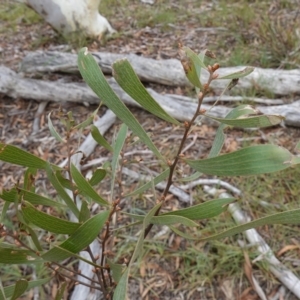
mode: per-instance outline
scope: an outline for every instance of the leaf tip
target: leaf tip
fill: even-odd
[[[85,57],[88,53],[88,48],[86,47],[83,48],[84,52]]]

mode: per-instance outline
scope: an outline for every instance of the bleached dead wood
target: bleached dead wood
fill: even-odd
[[[111,67],[112,63],[121,58],[127,57],[133,66],[140,79],[147,82],[151,82],[173,86],[184,86],[189,85],[179,60],[174,59],[162,60],[156,60],[139,56],[134,54],[119,54],[100,52],[94,52],[94,56],[105,74],[111,74]],[[255,68],[254,72],[247,77],[241,78],[236,88],[245,89],[255,88],[257,90],[266,90],[278,95],[285,95],[300,94],[300,69],[288,70],[282,70]],[[77,65],[77,55],[75,54],[51,51],[46,52],[42,51],[28,53],[22,62],[21,71],[28,73],[49,72],[55,72],[74,73],[78,72]],[[228,80],[215,80],[210,87],[218,93],[228,84]],[[218,72],[221,76],[229,74],[243,69],[244,67],[237,67],[221,68]],[[208,79],[208,72],[203,71],[201,75],[203,83]]]
[[[66,83],[25,78],[23,78],[8,68],[0,66],[0,92],[13,98],[18,98],[31,99],[39,101],[44,101],[63,102],[68,101],[78,103],[99,103],[99,99],[89,87],[83,83]],[[182,96],[167,94],[162,95],[156,92],[152,89],[148,88],[147,90],[168,113],[175,118],[181,121],[190,120],[196,109],[196,103],[194,99]],[[291,126],[300,127],[300,99],[290,104],[271,106],[256,106],[260,111],[266,114],[279,114],[285,117],[285,124]],[[121,100],[128,105],[140,106],[120,88],[112,77],[108,81]],[[215,106],[209,114],[220,117],[224,117],[229,112],[230,108],[223,106]],[[202,108],[209,110],[211,106],[203,103]]]

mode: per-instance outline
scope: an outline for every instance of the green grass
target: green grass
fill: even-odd
[[[4,33],[8,31],[14,31],[18,30],[18,26],[34,24],[41,22],[42,22],[42,18],[36,13],[31,9],[29,8],[24,4],[15,2],[16,3],[9,1],[5,1],[1,3],[0,4],[0,22],[5,22],[5,24],[0,31],[0,33]]]

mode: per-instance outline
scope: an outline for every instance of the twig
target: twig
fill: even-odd
[[[32,133],[31,133],[32,135],[38,132],[40,128],[40,122],[41,116],[43,113],[45,109],[49,102],[45,102],[43,101],[41,102],[40,102],[37,110],[35,114],[35,117],[33,122]]]

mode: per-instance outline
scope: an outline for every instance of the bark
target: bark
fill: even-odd
[[[31,99],[39,101],[48,101],[63,102],[67,101],[79,103],[99,103],[99,99],[89,87],[83,83],[66,83],[33,79],[23,78],[10,69],[0,66],[0,93],[5,94],[13,98],[18,98]],[[181,121],[190,120],[196,109],[196,104],[195,99],[182,96],[167,94],[163,95],[156,92],[152,89],[148,88],[149,92],[164,109],[173,117]],[[300,127],[300,99],[289,104],[270,106],[256,106],[262,113],[269,114],[279,114],[285,117],[285,125]],[[128,105],[140,106],[120,88],[113,78],[107,80],[121,100]],[[230,108],[223,106],[215,106],[209,114],[220,117],[224,117],[229,112]],[[211,106],[203,103],[202,108],[209,110]]]
[[[111,67],[112,63],[121,58],[127,57],[141,80],[147,82],[152,82],[172,86],[186,86],[190,85],[185,75],[182,67],[180,61],[175,59],[161,60],[156,60],[139,56],[134,54],[119,54],[100,52],[92,53],[105,74],[111,74]],[[300,94],[300,69],[288,70],[282,70],[255,68],[254,72],[247,76],[240,79],[238,84],[235,88],[244,89],[242,90],[254,88],[258,90],[268,91],[277,95],[285,95]],[[27,73],[63,72],[64,73],[78,73],[77,64],[77,55],[75,54],[52,51],[39,51],[29,53],[24,59],[22,63],[21,70]],[[227,85],[230,80],[217,80],[212,83],[211,88],[217,93],[223,90]],[[245,67],[240,66],[238,67],[221,68],[218,72],[221,76],[236,72],[241,70]],[[202,82],[206,81],[208,77],[208,73],[204,70],[201,75]]]

